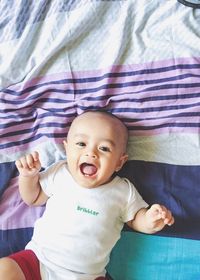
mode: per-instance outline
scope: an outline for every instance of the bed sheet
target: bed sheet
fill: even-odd
[[[200,10],[187,7],[175,0],[127,0],[121,1],[81,0],[67,1],[63,0],[13,1],[1,0],[0,5],[0,175],[0,257],[24,248],[31,236],[35,220],[42,215],[45,207],[29,207],[24,204],[19,196],[17,179],[18,175],[14,162],[22,155],[33,150],[39,151],[44,169],[57,160],[65,158],[62,142],[74,117],[86,110],[106,109],[122,119],[130,130],[130,137],[128,146],[129,160],[120,174],[132,180],[139,191],[148,203],[163,203],[173,212],[176,221],[174,225],[155,235],[148,235],[137,233],[125,227],[122,233],[122,237],[112,252],[110,262],[107,268],[110,276],[115,280],[200,280],[200,210],[200,146],[199,142],[200,120]]]

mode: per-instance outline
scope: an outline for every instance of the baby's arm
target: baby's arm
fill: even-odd
[[[155,233],[161,230],[167,225],[171,226],[174,222],[174,218],[172,215],[171,211],[169,210],[164,206],[157,204],[153,204],[149,209],[143,208],[139,210],[133,220],[130,221],[126,224],[132,228],[137,231],[150,234]]]
[[[19,172],[19,188],[20,194],[25,203],[29,205],[42,205],[46,202],[48,198],[44,192],[43,191],[39,182],[39,172],[41,168],[41,164],[39,158],[39,154],[36,152],[32,152],[32,153],[25,156],[16,161],[16,166]]]

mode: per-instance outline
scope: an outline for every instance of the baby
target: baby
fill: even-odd
[[[115,173],[120,170],[128,158],[126,151],[128,132],[124,124],[116,116],[103,112],[89,111],[75,118],[69,130],[67,137],[64,143],[67,159],[56,163],[44,172],[40,172],[41,164],[38,152],[33,152],[15,161],[19,172],[19,190],[23,200],[29,205],[42,205],[46,203],[46,208],[43,216],[36,221],[32,238],[24,250],[4,258],[0,259],[0,279],[15,280],[34,279],[69,280],[85,280],[104,279],[106,273],[105,268],[109,261],[110,252],[120,237],[121,231],[125,222],[130,227],[137,231],[149,234],[162,230],[165,225],[172,225],[175,221],[170,211],[161,205],[155,204],[149,207],[139,194],[133,185],[128,179],[119,177]]]

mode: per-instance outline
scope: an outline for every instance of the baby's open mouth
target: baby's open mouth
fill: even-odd
[[[82,163],[80,166],[81,173],[86,176],[91,176],[95,175],[97,171],[97,167],[95,165],[86,163]]]

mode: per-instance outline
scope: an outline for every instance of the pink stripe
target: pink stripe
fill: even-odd
[[[198,118],[190,117],[180,117],[176,118],[176,122],[174,122],[174,117],[172,117],[168,116],[167,118],[163,119],[156,118],[151,120],[145,119],[138,120],[134,122],[127,122],[127,126],[134,128],[134,126],[136,127],[140,126],[141,128],[148,127],[156,126],[161,125],[165,125],[165,124],[170,126],[170,124],[174,124],[175,126],[179,124],[183,124],[186,126],[183,128],[187,129],[187,123],[188,125],[192,124],[196,124],[200,125]],[[167,129],[171,129],[171,127]]]
[[[23,101],[25,105],[27,101],[28,102],[34,102],[36,99],[38,102],[42,99],[47,98],[55,98],[68,100],[69,102],[74,100],[74,94],[66,92],[69,90],[70,85],[53,85],[49,91],[46,85],[44,86],[39,88],[33,89],[31,89],[31,91],[21,94],[16,95],[7,93],[2,93],[2,99],[4,99],[10,101]],[[65,91],[63,92],[59,92],[59,90]]]
[[[64,96],[64,99],[69,101],[69,102],[74,100],[74,84],[66,83],[68,84],[45,85],[45,83],[43,86],[36,88],[31,88],[30,91],[25,92],[27,93],[20,94],[20,91],[17,91],[12,94],[13,93],[2,93],[2,97],[6,100],[17,101],[25,101],[25,103],[27,98],[31,99],[27,102],[34,102],[36,99],[39,102],[40,99],[52,97],[50,98],[61,98],[61,100]],[[59,90],[63,91],[65,92],[59,92]],[[37,84],[34,85],[37,86]],[[18,95],[15,94],[17,93]]]
[[[1,110],[15,110],[17,105],[19,109],[23,109],[27,107],[31,107],[33,104],[38,107],[42,107],[44,111],[52,108],[51,107],[65,110],[64,109],[72,107],[78,102],[90,102],[86,99],[89,97],[93,97],[95,98],[100,97],[115,98],[120,96],[121,99],[125,99],[136,98],[139,100],[142,98],[153,96],[162,96],[164,97],[169,95],[189,93],[199,93],[199,87],[194,82],[195,78],[189,78],[179,81],[167,82],[159,84],[151,85],[153,84],[146,84],[134,86],[129,86],[122,88],[113,88],[99,89],[93,93],[76,94],[75,96],[70,94],[53,92],[49,92],[42,95],[42,91],[40,96],[36,99],[26,100],[27,94],[20,96],[5,95],[4,99],[12,101],[23,101],[23,104],[9,104],[2,102],[1,105]],[[190,86],[189,88],[171,88],[169,89],[161,88],[162,85],[172,85],[176,86],[177,84],[182,85],[186,84]],[[40,102],[41,98],[49,98],[58,99],[63,102],[49,101],[47,102],[41,101]],[[152,87],[158,87],[157,90],[152,90]],[[35,94],[31,96],[34,97]],[[194,84],[194,87],[191,86]]]
[[[200,103],[200,94],[199,97],[183,98],[179,97],[180,93],[173,92],[174,97],[170,99],[156,100],[155,98],[153,101],[147,100],[149,101],[142,101],[143,95],[139,98],[129,95],[131,94],[126,94],[118,96],[113,96],[104,100],[98,101],[100,100],[93,101],[83,100],[79,100],[78,106],[83,106],[88,107],[91,105],[104,107],[109,106],[109,108],[119,108],[123,109],[128,108],[134,108],[138,110],[147,110],[151,108],[153,109],[157,109],[166,107],[175,106],[188,105],[188,107],[194,106],[194,108],[199,101]],[[149,94],[149,100],[152,96],[152,98],[160,96],[161,95],[153,95]],[[159,115],[162,116],[162,114],[166,114],[165,110],[164,112],[160,110]],[[176,110],[177,112],[182,110],[184,109],[178,108]],[[148,114],[148,112],[142,112],[142,114]],[[155,114],[152,111],[151,114]],[[155,113],[158,114],[158,112]]]
[[[22,125],[24,120],[31,120],[32,118],[32,123],[36,122],[44,122],[44,119],[48,117],[49,116],[43,116],[45,114],[51,114],[50,118],[51,117],[55,120],[56,118],[61,119],[66,119],[66,122],[68,122],[72,120],[71,114],[72,115],[76,115],[76,111],[74,107],[72,108],[68,107],[55,114],[55,112],[53,111],[55,108],[56,107],[51,108],[54,109],[51,111],[50,109],[36,108],[33,109],[25,108],[22,109],[16,113],[16,108],[14,112],[9,112],[7,116],[9,115],[13,115],[13,117],[5,118],[2,117],[6,117],[5,112],[4,114],[0,114],[0,116],[2,115],[1,121],[0,125],[4,125],[8,124],[8,125],[13,122],[19,122],[19,126],[20,124]],[[44,117],[42,119],[41,115],[42,116]],[[28,116],[25,115],[27,114]]]
[[[1,230],[12,229],[31,227],[33,227],[35,220],[41,216],[43,212],[44,208],[45,207],[30,207],[24,204],[24,203],[21,199],[18,190],[17,181],[16,177],[15,179],[11,180],[9,186],[4,193],[1,198],[0,209],[1,222],[0,227]]]
[[[70,109],[70,107],[74,107],[74,100],[73,102],[69,101],[62,99],[62,102],[50,101],[52,102],[47,101],[47,102],[44,101],[40,102],[40,100],[28,100],[24,99],[24,102],[20,104],[14,104],[0,103],[1,105],[1,111],[4,110],[8,112],[13,110],[15,111],[17,106],[18,111],[20,108],[20,111],[18,112],[22,113],[24,109],[26,110],[34,106],[39,107],[40,107],[44,110],[49,110],[57,108],[61,110],[61,109],[63,110]],[[54,96],[51,96],[51,98],[54,98]],[[15,99],[11,100],[14,101],[14,100]],[[36,109],[37,111],[37,108]]]
[[[7,154],[9,159],[13,160],[13,155],[19,152],[25,152],[29,149],[33,149],[38,145],[42,144],[43,143],[48,143],[50,142],[58,144],[63,144],[63,137],[57,138],[49,138],[45,136],[42,136],[42,137],[38,139],[27,143],[22,145],[22,144],[18,146],[14,146],[3,149],[4,154]],[[14,160],[16,158],[14,155]]]
[[[177,64],[199,64],[200,62],[200,58],[198,57],[195,57],[191,58],[181,58],[158,61],[140,64],[124,65],[116,65],[106,68],[97,70],[87,71],[76,71],[72,73],[70,72],[53,74],[51,75],[38,77],[28,81],[24,83],[16,84],[18,85],[13,85],[8,88],[11,90],[20,91],[32,86],[36,85],[50,82],[62,79],[71,79],[76,78],[74,79],[82,78],[80,79],[91,77],[98,77],[102,76],[106,73],[116,73],[134,71],[138,71],[144,69],[152,69],[171,66]],[[170,74],[164,72],[163,71],[162,76],[159,75],[161,74],[151,74],[151,75],[162,77],[166,77]],[[181,73],[181,70],[172,70],[174,71],[178,71],[178,73]],[[129,79],[129,77],[124,77],[124,79]],[[197,73],[195,69],[191,70],[196,72],[193,73]],[[116,78],[113,79],[116,81]],[[141,78],[140,76],[139,79]]]
[[[25,123],[25,119],[24,122],[20,124],[20,122],[5,129],[5,127],[1,132],[1,139],[0,144],[9,142],[8,141],[10,137],[11,139],[9,140],[13,141],[12,137],[14,137],[16,142],[18,138],[25,139],[30,136],[35,135],[39,133],[53,133],[57,132],[58,133],[62,133],[67,132],[70,125],[70,119],[66,120],[63,118],[64,119],[53,118],[53,116],[51,121],[49,118],[44,118],[34,123],[29,122]],[[60,127],[56,126],[60,124]]]
[[[6,143],[13,142],[17,142],[34,136],[40,134],[57,134],[61,133],[62,134],[67,135],[68,128],[67,121],[69,124],[69,119],[65,119],[53,116],[51,117],[47,117],[42,119],[38,119],[33,123],[24,123],[20,124],[4,129],[4,133],[1,134],[1,144]],[[158,110],[146,112],[141,111],[141,112],[136,111],[131,113],[125,112],[123,118],[137,119],[152,118],[148,122],[153,126],[153,118],[159,119],[160,124],[166,121],[158,118],[169,117],[174,114],[185,112],[193,112],[197,110],[198,113],[198,107],[196,103],[200,101],[199,99],[196,99],[195,104],[193,99],[189,102],[185,103],[178,99],[175,103],[172,100],[170,104],[169,101],[163,101],[164,104],[153,102],[149,104],[148,102],[145,108],[144,103],[140,104],[136,104],[135,107],[137,109],[145,110],[144,109],[148,110],[153,108]],[[116,102],[115,106],[113,106],[112,102],[109,103],[105,101],[101,103],[102,107],[106,107],[111,109],[115,109],[120,108],[119,109],[128,107],[128,102]],[[40,125],[45,124],[45,127],[40,127],[36,129],[36,131],[27,132],[20,135],[7,136],[6,134],[10,132],[20,131],[24,129],[29,129],[34,126]],[[67,127],[51,127],[50,124],[53,122],[62,125],[62,124]],[[177,108],[171,109],[175,106],[185,105],[186,104],[188,108],[183,109]],[[99,102],[92,102],[93,105],[99,105]],[[132,110],[134,109],[134,102],[131,103]],[[88,107],[88,102],[86,102],[85,106]],[[193,118],[193,120],[196,119],[198,123],[198,118]],[[163,106],[165,106],[163,111],[161,110]],[[153,106],[151,108],[150,104]],[[169,107],[167,111],[167,106]],[[50,123],[48,127],[48,122]],[[84,103],[81,105],[84,106]],[[178,120],[176,117],[176,121]],[[4,139],[4,135],[6,136]]]
[[[4,138],[2,138],[1,143],[1,145],[5,143],[5,144],[10,143],[14,143],[16,144],[21,141],[27,140],[30,138],[34,138],[34,136],[38,136],[39,138],[50,139],[48,138],[56,137],[56,134],[61,134],[64,136],[62,137],[64,140],[65,134],[67,137],[67,133],[68,129],[49,127],[45,127],[43,128],[39,128],[36,132],[32,132],[24,134],[18,135],[8,136]],[[31,141],[36,141],[38,140],[31,139]],[[52,134],[52,136],[50,135],[48,134]],[[40,134],[40,137],[39,136]]]
[[[162,84],[157,85],[160,88],[152,90],[151,88],[154,87],[156,87],[156,85],[150,85],[146,86],[147,87],[142,90],[146,90],[144,92],[140,92],[137,96],[137,94],[134,94],[134,90],[132,96],[134,96],[140,99],[141,98],[155,96],[164,96],[162,97],[168,96],[177,95],[177,97],[182,94],[199,93],[199,86],[197,86],[194,82],[191,82],[187,80],[187,83],[186,81],[178,82],[173,82]],[[172,88],[161,88],[163,86],[170,86],[168,85],[172,85]],[[191,87],[189,87],[187,88],[183,85],[187,85]],[[179,88],[175,87],[179,84]],[[181,85],[184,87],[181,88]],[[193,88],[192,86],[193,84],[194,86]]]
[[[147,122],[151,126],[155,124],[164,124],[166,120],[158,119],[166,116],[170,118],[171,115],[183,112],[192,112],[198,108],[196,103],[200,102],[200,98],[196,97],[190,98],[183,98],[179,95],[186,94],[199,93],[199,87],[189,88],[183,88],[161,89],[161,85],[180,84],[186,83],[191,86],[198,79],[194,77],[185,78],[184,80],[168,81],[163,82],[159,81],[153,84],[147,84],[151,79],[166,78],[176,74],[182,74],[187,73],[198,74],[200,70],[192,69],[179,69],[161,73],[139,75],[130,77],[126,76],[118,78],[106,78],[101,81],[86,83],[77,83],[73,86],[71,83],[63,85],[44,85],[44,87],[35,89],[21,96],[13,96],[6,93],[4,95],[7,100],[21,100],[26,102],[19,105],[18,110],[21,106],[20,114],[27,113],[31,109],[23,107],[37,108],[33,115],[33,122],[27,123],[22,123],[29,118],[21,118],[16,117],[15,121],[21,121],[17,124],[4,130],[4,134],[14,131],[28,129],[39,124],[47,124],[51,122],[67,125],[68,118],[69,113],[76,115],[76,112],[81,113],[83,108],[87,109],[91,106],[102,108],[110,109],[117,113],[117,109],[124,110],[123,118],[138,119],[157,118],[156,122],[152,119],[140,124],[144,126]],[[168,60],[156,62],[135,65],[115,66],[105,69],[95,71],[73,72],[73,78],[80,78],[98,76],[111,72],[124,72],[161,67],[171,66],[175,64],[185,64],[200,63],[200,58],[182,58],[175,60]],[[67,133],[68,125],[64,128],[50,127],[38,128],[37,131],[15,136],[11,136],[4,139],[5,143],[10,143],[32,137],[41,133],[52,133],[54,138],[59,133]],[[17,86],[11,86],[10,89],[24,89],[29,86],[54,80],[64,78],[72,78],[72,73],[58,73],[60,74],[37,78]],[[87,93],[74,95],[73,90],[71,94],[63,93],[53,92],[51,88],[67,90],[67,88],[72,89],[76,89],[97,88],[98,90],[94,93]],[[112,83],[124,83],[132,81],[141,81],[141,85],[129,86],[122,88],[115,88],[99,89],[103,85],[109,85]],[[147,101],[141,100],[141,98],[160,97],[166,98],[168,96],[177,94],[177,98],[169,99]],[[160,133],[164,133],[167,131],[188,131],[190,128],[169,128],[160,128]],[[40,102],[40,97],[45,98],[58,98],[66,103],[50,102]],[[2,103],[1,109],[9,110],[15,110],[17,105],[10,105]],[[52,109],[52,117],[46,117],[39,119],[39,114],[48,111],[50,113]],[[63,110],[62,114],[66,113],[66,118],[60,117],[54,113],[55,109]],[[105,100],[87,101],[91,97],[105,97]],[[36,143],[50,138],[44,135],[39,139],[32,141]],[[23,98],[32,97],[40,92],[36,99],[27,101]],[[16,147],[17,150],[32,146],[32,143],[24,144],[24,147]],[[154,134],[154,128],[151,130],[144,130],[143,133]],[[3,119],[5,124],[10,123],[12,119]],[[189,108],[172,107],[175,106],[180,106],[187,105]],[[125,109],[134,109],[135,108],[136,112],[129,112]],[[158,85],[157,90],[151,91],[152,87]],[[136,135],[142,133],[138,127],[138,131],[134,132]],[[181,120],[174,117],[174,122]],[[135,101],[129,100],[137,98],[138,102]],[[199,131],[197,127],[194,131]],[[139,90],[144,92],[137,93]],[[159,130],[155,128],[156,132]],[[146,78],[146,81],[142,82]],[[11,148],[5,149],[10,150]]]
[[[11,119],[2,119],[1,125],[4,125],[13,123],[12,126],[7,128],[6,130],[10,130],[13,131],[13,127],[20,130],[26,128],[26,127],[30,128],[31,126],[35,126],[48,122],[52,122],[65,123],[66,125],[72,121],[73,117],[71,117],[71,115],[75,115],[74,110],[73,108],[70,115],[70,110],[66,113],[64,112],[56,114],[53,112],[46,110],[42,111],[40,110],[41,113],[39,113],[37,109],[32,115],[32,117],[30,113],[28,116],[24,116],[22,119],[20,116],[10,120]],[[22,113],[22,110],[19,112]],[[26,111],[24,110],[23,109],[24,112],[23,113]],[[46,115],[44,114],[47,113]]]

